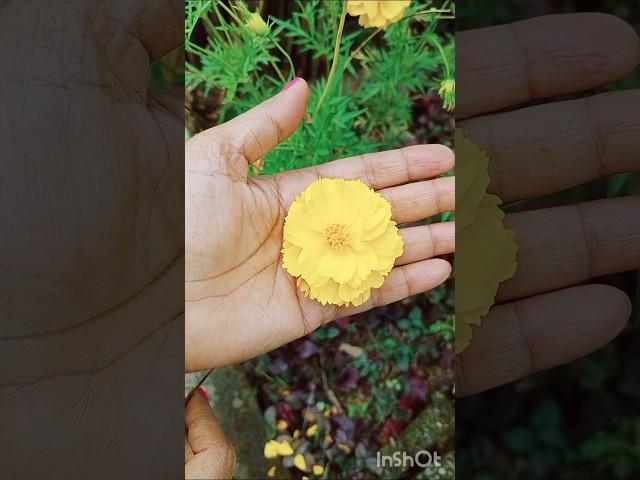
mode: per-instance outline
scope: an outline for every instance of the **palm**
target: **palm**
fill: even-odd
[[[186,257],[187,369],[194,370],[241,361],[272,349],[310,332],[328,321],[430,289],[445,279],[450,267],[445,261],[428,258],[436,254],[447,253],[453,250],[453,224],[405,229],[406,250],[383,288],[373,293],[370,301],[360,308],[325,306],[305,297],[296,287],[295,280],[283,269],[280,259],[284,218],[294,197],[320,176],[362,178],[391,200],[397,221],[415,221],[454,206],[453,178],[422,182],[391,188],[383,188],[445,172],[453,165],[450,153],[440,146],[417,148],[406,153],[398,151],[363,158],[339,160],[319,167],[287,172],[271,176],[247,177],[248,164],[260,157],[296,128],[303,111],[306,86],[301,84],[297,93],[293,89],[278,96],[237,119],[195,137],[187,145],[186,190]],[[273,110],[266,110],[276,101],[290,104]],[[416,200],[411,194],[430,193]],[[278,111],[288,112],[281,118],[275,118]],[[402,165],[412,161],[412,156],[416,157],[415,165]]]
[[[640,90],[612,92],[568,101],[540,101],[602,85],[618,79],[636,67],[640,43],[634,29],[614,17],[588,13],[540,17],[509,25],[462,32],[457,38],[460,66],[458,73],[458,125],[490,154],[492,179],[490,190],[508,202],[554,194],[610,174],[638,170]],[[597,349],[615,336],[624,326],[631,312],[627,294],[609,285],[591,284],[599,277],[640,267],[638,244],[640,197],[629,196],[508,214],[505,220],[515,232],[519,245],[517,274],[498,289],[497,303],[474,332],[473,342],[457,359],[457,394],[467,395],[501,385],[540,370],[568,362]],[[488,56],[498,45],[502,49],[497,55]],[[557,53],[562,60],[548,62]],[[574,64],[574,58],[586,59]],[[521,41],[512,43],[514,35]]]
[[[0,397],[17,390],[19,394],[3,408],[1,444],[18,446],[10,452],[23,478],[59,476],[115,476],[130,467],[150,471],[169,471],[172,459],[159,459],[152,452],[111,448],[112,438],[128,438],[144,432],[149,438],[160,438],[168,425],[157,415],[140,416],[135,408],[119,408],[119,398],[130,398],[131,392],[153,396],[155,409],[168,411],[172,398],[159,394],[167,383],[166,368],[177,365],[171,342],[163,342],[179,322],[184,304],[174,283],[181,268],[182,214],[173,206],[181,203],[183,179],[181,139],[180,96],[176,96],[171,109],[166,95],[151,94],[147,84],[150,62],[182,42],[182,21],[169,2],[157,2],[155,12],[144,1],[130,2],[126,9],[100,1],[69,1],[62,5],[45,0],[26,2],[0,2],[0,62],[4,84],[0,90],[2,146],[0,184],[2,227],[0,254],[0,352],[0,364],[20,367],[4,369]],[[57,462],[51,463],[44,447],[43,426],[71,418],[83,419],[58,440]],[[97,419],[109,428],[96,437]],[[77,392],[90,391],[79,406]],[[40,393],[44,390],[59,401],[52,403]],[[159,40],[148,35],[149,31],[159,34]],[[164,147],[179,144],[175,151]]]

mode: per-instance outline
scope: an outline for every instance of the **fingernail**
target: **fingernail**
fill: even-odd
[[[198,392],[201,397],[206,401],[208,402],[209,400],[208,395],[206,391],[203,387],[198,387]]]
[[[301,77],[295,77],[295,78],[288,82],[283,89],[283,91],[285,91],[292,86],[298,81],[299,81]]]

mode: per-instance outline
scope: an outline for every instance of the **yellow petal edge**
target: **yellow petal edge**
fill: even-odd
[[[297,286],[305,295],[323,304],[359,306],[369,300],[372,288],[380,288],[393,267],[395,261],[403,252],[404,245],[396,224],[391,218],[391,205],[386,199],[359,180],[350,180],[321,178],[308,186],[293,202],[285,219],[282,262],[285,270],[297,279]]]
[[[456,326],[455,353],[460,353],[466,349],[471,342],[473,334],[472,326],[480,326],[482,319],[494,304],[497,291],[500,283],[512,277],[517,270],[517,245],[514,232],[504,226],[504,213],[500,207],[502,202],[499,197],[486,192],[490,180],[488,172],[489,157],[474,143],[463,135],[462,129],[456,129],[455,138],[457,165],[457,196],[455,273],[456,279]]]
[[[405,9],[411,4],[410,0],[396,0],[392,1],[386,0],[347,0],[347,13],[352,16],[359,16],[359,24],[365,28],[372,27],[386,28],[389,25],[399,20],[403,17]]]

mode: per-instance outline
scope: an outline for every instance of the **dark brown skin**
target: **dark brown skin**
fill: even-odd
[[[491,191],[509,201],[552,193],[615,173],[640,170],[640,90],[619,91],[567,101],[552,101],[554,96],[575,93],[614,81],[636,68],[640,54],[640,42],[634,30],[618,18],[600,14],[577,14],[541,17],[512,24],[465,32],[457,35],[458,68],[458,125],[490,155]],[[457,394],[464,396],[504,384],[537,371],[572,361],[605,345],[623,329],[632,309],[625,293],[608,285],[585,284],[600,276],[640,268],[640,199],[637,195],[512,214],[507,216],[506,223],[515,230],[519,245],[517,274],[498,289],[498,303],[475,331],[472,343],[457,359]],[[522,104],[526,105],[505,114],[496,111]],[[527,102],[549,100],[538,106],[526,106]]]
[[[146,478],[180,477],[182,452],[162,456],[137,440],[142,437],[167,440],[166,429],[181,430],[182,418],[171,418],[165,412],[180,411],[180,399],[166,394],[168,384],[180,378],[182,368],[183,270],[183,91],[150,91],[148,85],[150,63],[183,42],[183,2],[162,0],[128,1],[69,0],[64,2],[11,0],[0,5],[0,225],[0,425],[0,478],[125,478],[143,471]]]

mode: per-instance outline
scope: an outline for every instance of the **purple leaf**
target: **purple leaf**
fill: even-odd
[[[356,389],[359,381],[361,377],[361,373],[357,368],[353,367],[348,367],[341,376],[339,380],[339,388],[344,391],[350,391]]]
[[[276,358],[272,363],[270,369],[274,374],[281,374],[279,375],[286,373],[288,369],[288,364],[281,358]]]
[[[305,359],[310,357],[318,353],[318,349],[315,343],[309,340],[305,340],[298,345],[298,352],[301,358]]]

